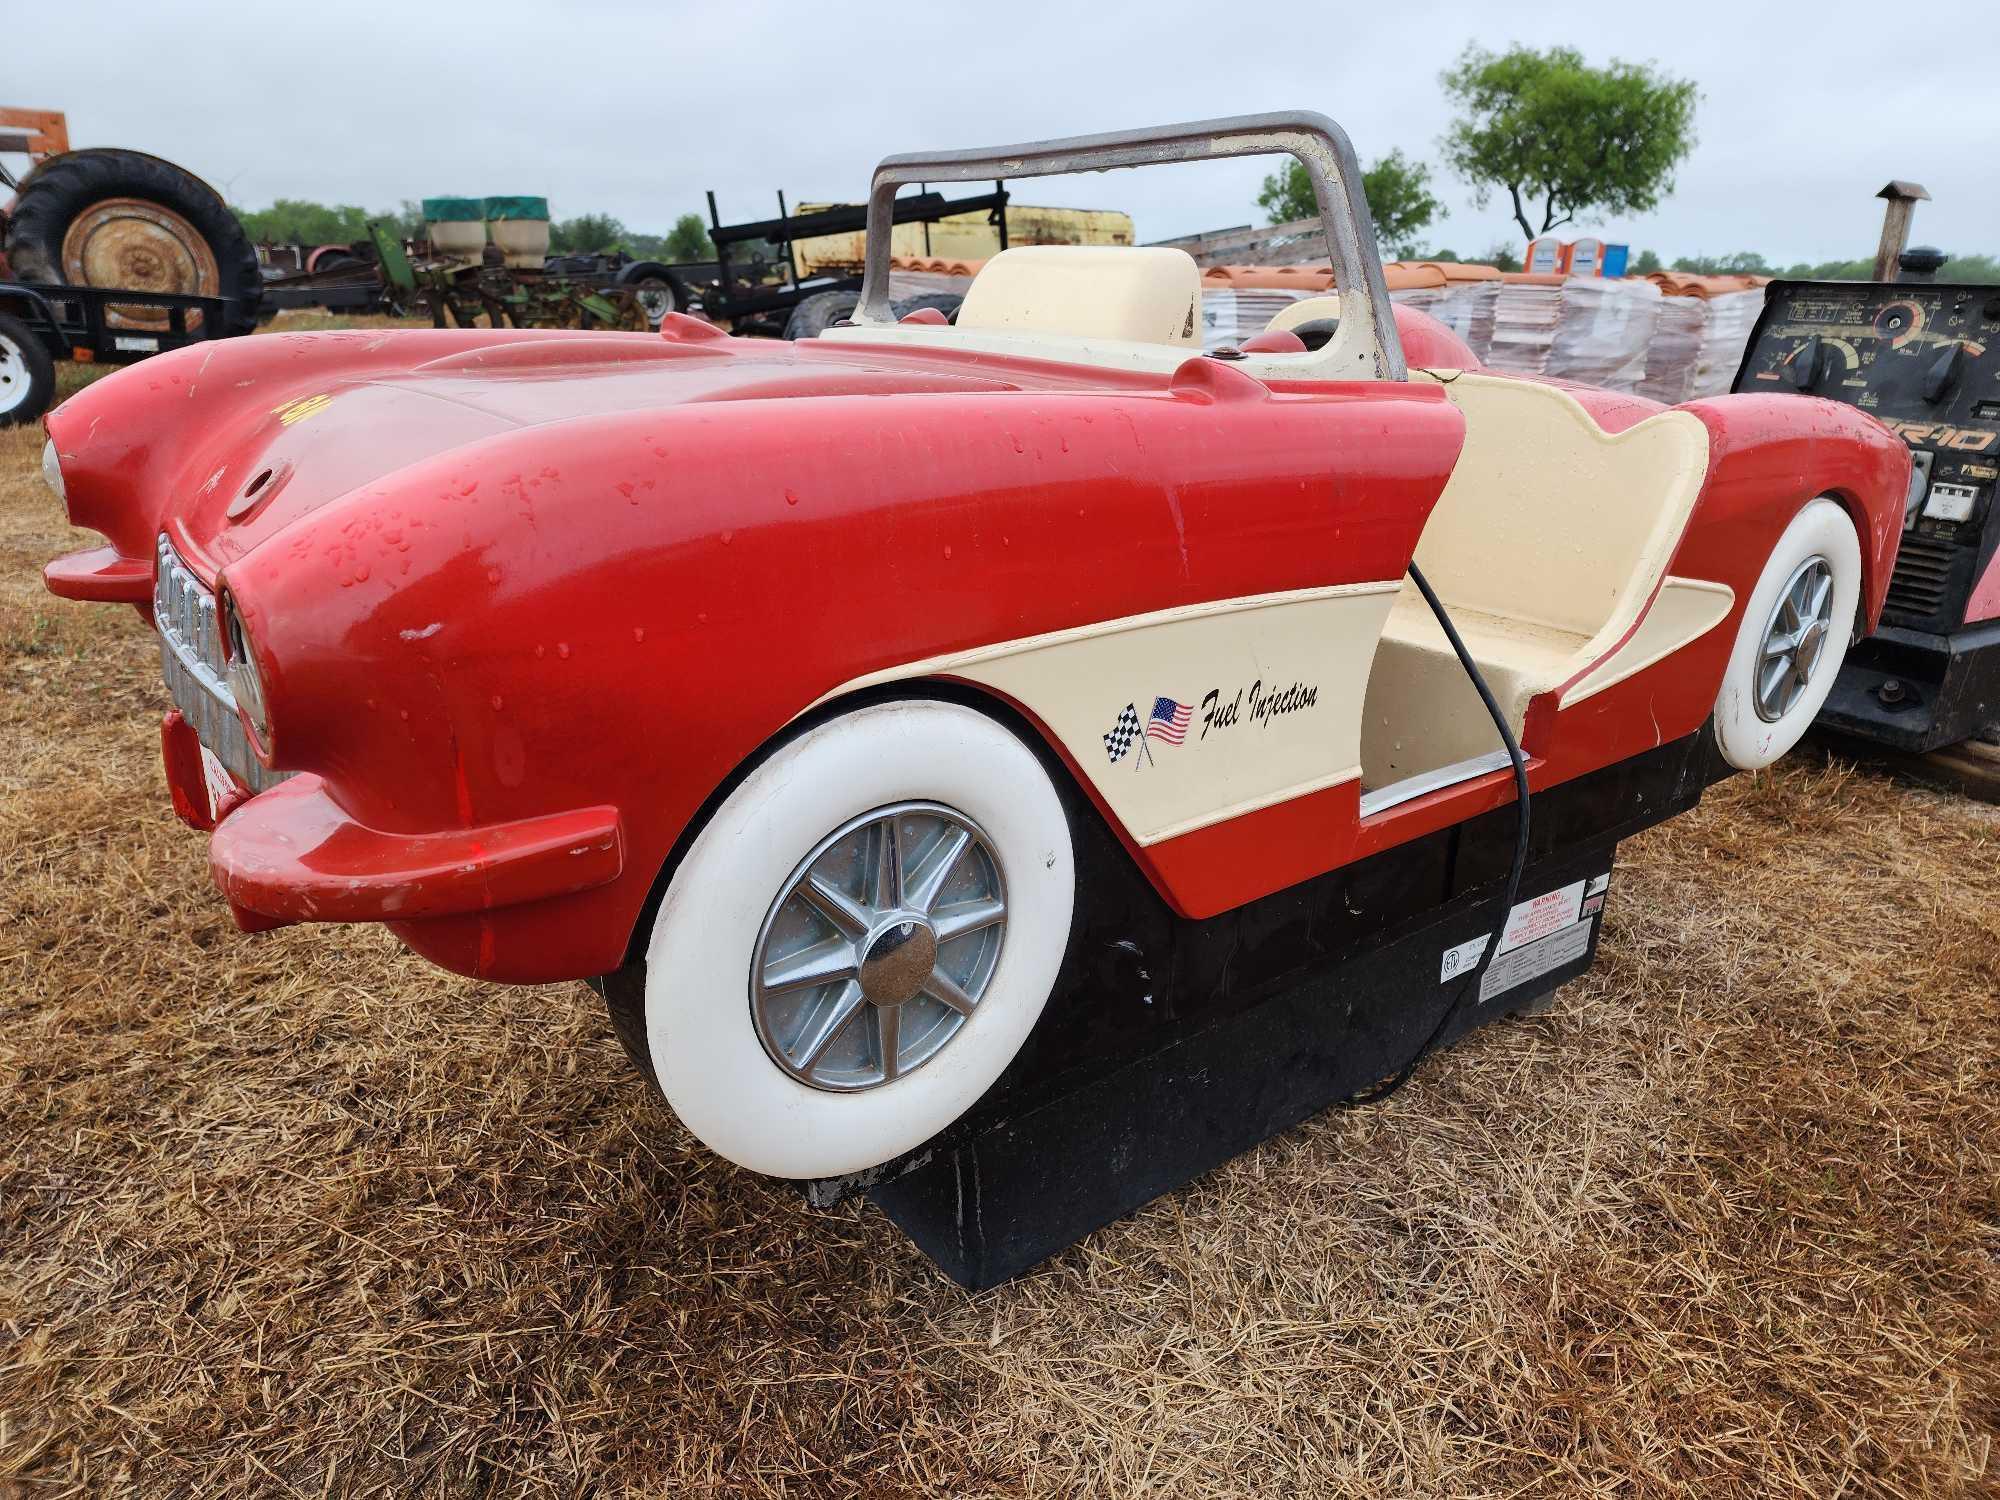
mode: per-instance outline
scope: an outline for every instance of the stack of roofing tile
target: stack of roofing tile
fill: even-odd
[[[1548,361],[1563,310],[1562,276],[1508,272],[1504,277],[1495,304],[1493,333],[1486,361],[1498,369],[1527,374],[1548,374]]]
[[[1611,390],[1631,392],[1642,382],[1663,299],[1658,288],[1647,281],[1574,276],[1563,283],[1561,309],[1545,367],[1547,373]]]
[[[926,271],[891,269],[889,295],[894,300],[929,294],[953,294],[961,296],[970,288],[972,276]]]
[[[1669,404],[1728,391],[1763,300],[1761,289],[1769,278],[1750,276],[1700,276],[1689,273],[1657,272],[1646,278],[1663,293],[1659,316],[1637,393]]]
[[[985,264],[985,258],[955,258],[912,256],[892,256],[890,262],[891,270],[968,277],[975,275]]]
[[[1708,321],[1706,299],[1671,294],[1661,299],[1652,340],[1647,348],[1642,377],[1636,387],[1636,393],[1671,405],[1689,399]]]
[[[1425,262],[1411,268],[1430,271],[1442,278],[1442,285],[1416,287],[1391,293],[1394,300],[1438,318],[1453,330],[1484,363],[1493,343],[1496,307],[1503,282],[1503,274],[1491,266]]]
[[[1693,376],[1691,396],[1697,398],[1727,393],[1732,385],[1754,325],[1765,301],[1762,291],[1743,290],[1712,295],[1704,300],[1708,314]]]

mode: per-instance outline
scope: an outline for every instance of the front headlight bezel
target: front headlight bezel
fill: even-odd
[[[45,484],[67,507],[66,481],[62,472],[60,456],[53,439],[45,440],[41,463],[41,471]]]
[[[221,636],[227,684],[254,746],[267,756],[271,742],[271,728],[263,672],[257,658],[254,642],[231,592],[225,588],[220,592],[218,604],[218,624]]]

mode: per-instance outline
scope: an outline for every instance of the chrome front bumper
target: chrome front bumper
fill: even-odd
[[[153,602],[155,623],[160,639],[163,674],[170,698],[194,730],[200,742],[244,787],[257,794],[290,777],[291,773],[266,769],[254,753],[227,682],[215,596],[178,557],[165,535],[158,538]]]

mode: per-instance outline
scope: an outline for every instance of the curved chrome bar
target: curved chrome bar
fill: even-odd
[[[1334,121],[1314,111],[1242,116],[992,148],[904,154],[885,158],[874,171],[869,199],[864,284],[855,322],[866,327],[894,324],[888,289],[893,200],[899,188],[912,183],[1021,178],[1286,152],[1304,163],[1313,187],[1338,287],[1348,297],[1335,338],[1311,355],[1284,357],[1304,378],[1406,379],[1407,369],[1391,309],[1372,223],[1362,191],[1360,169],[1348,136]]]

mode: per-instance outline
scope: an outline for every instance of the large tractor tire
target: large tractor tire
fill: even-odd
[[[793,308],[784,330],[784,337],[789,340],[811,339],[851,317],[859,302],[859,293],[852,291],[826,291],[807,296]]]
[[[17,275],[28,281],[228,298],[225,334],[245,333],[255,329],[263,285],[254,248],[239,222],[216,192],[184,169],[158,158],[124,149],[94,148],[52,157],[31,173],[18,192],[5,249]],[[112,323],[142,331],[163,331],[168,325],[164,309],[113,306]]]

